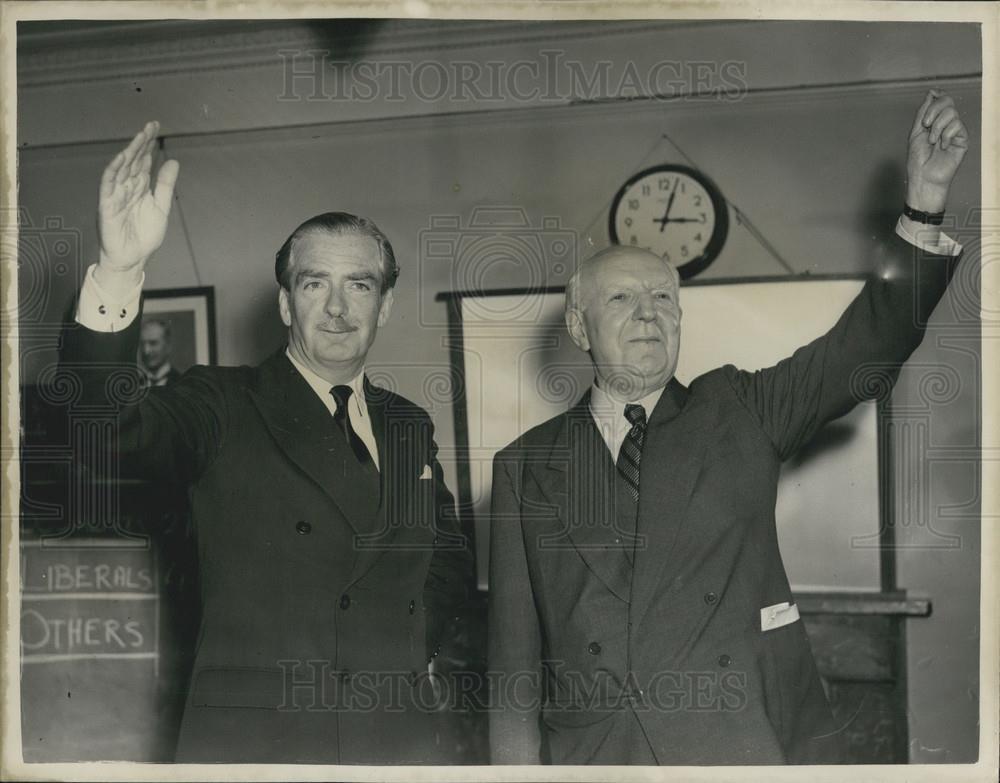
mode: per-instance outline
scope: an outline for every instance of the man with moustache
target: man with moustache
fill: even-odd
[[[100,260],[89,269],[78,301],[77,326],[67,331],[63,356],[66,369],[79,374],[87,402],[120,410],[116,455],[124,475],[170,477],[189,492],[200,567],[202,621],[176,756],[182,762],[322,763],[421,763],[446,761],[438,741],[439,716],[427,710],[434,698],[427,670],[448,617],[465,598],[471,575],[471,554],[457,526],[451,495],[445,485],[428,414],[403,397],[372,385],[364,375],[365,359],[379,329],[389,318],[398,269],[390,241],[370,220],[339,212],[320,214],[297,227],[275,256],[279,312],[288,330],[288,342],[258,367],[193,367],[171,386],[151,388],[137,399],[123,399],[122,368],[135,361],[145,264],[163,241],[179,163],[164,161],[152,190],[149,177],[159,124],[150,122],[105,169],[100,186]]]
[[[655,765],[829,763],[843,761],[843,750],[780,557],[774,515],[779,467],[828,422],[859,402],[857,376],[866,367],[898,367],[920,343],[928,317],[947,286],[961,249],[938,228],[951,182],[966,150],[969,137],[951,98],[931,90],[917,113],[909,138],[906,203],[896,234],[877,245],[876,274],[830,331],[773,367],[749,373],[729,365],[702,375],[686,387],[673,378],[680,346],[681,311],[677,270],[651,252],[629,247],[612,247],[583,262],[567,287],[565,321],[574,343],[591,356],[595,384],[573,408],[527,432],[495,456],[491,532],[489,656],[493,687],[490,735],[494,763],[643,764]]]

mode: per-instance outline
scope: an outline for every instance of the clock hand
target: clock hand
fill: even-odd
[[[664,231],[666,223],[669,222],[669,213],[676,194],[677,185],[679,180],[679,177],[675,182],[667,203],[665,211],[662,218],[656,219],[652,222],[660,222],[660,233]]]
[[[699,223],[703,222],[699,219],[691,218],[685,218],[669,218],[664,222],[679,223]]]

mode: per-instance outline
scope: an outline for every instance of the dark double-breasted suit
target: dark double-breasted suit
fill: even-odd
[[[471,574],[471,555],[455,521],[452,498],[444,483],[428,414],[405,398],[367,383],[364,391],[380,458],[380,499],[351,474],[358,466],[336,421],[281,350],[257,367],[194,367],[172,386],[151,389],[138,401],[124,399],[128,364],[134,361],[139,319],[123,332],[104,334],[77,326],[67,331],[63,357],[66,368],[78,374],[90,403],[119,408],[118,456],[123,474],[153,476],[189,488],[199,558],[202,616],[194,666],[180,734],[176,760],[190,762],[420,763],[446,760],[437,746],[434,698],[426,667],[449,613],[464,600]]]
[[[920,342],[924,324],[947,285],[955,259],[921,252],[895,236],[881,246],[877,273],[829,332],[771,368],[749,373],[728,365],[696,378],[687,388],[671,380],[650,415],[642,452],[638,513],[632,531],[615,523],[613,459],[591,418],[587,395],[568,411],[527,432],[495,457],[491,540],[489,651],[494,680],[491,745],[494,762],[581,764],[677,764],[818,763],[841,761],[840,737],[821,684],[803,625],[782,607],[794,602],[779,551],[774,514],[779,467],[826,422],[848,411],[857,401],[886,391],[899,366]],[[770,623],[760,613],[771,606],[791,622]]]

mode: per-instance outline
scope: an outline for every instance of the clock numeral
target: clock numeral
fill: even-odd
[[[643,196],[647,196],[651,194],[651,189],[649,184],[643,184],[641,187],[641,191]]]
[[[693,198],[696,207],[700,207],[702,199],[701,195],[695,195]]]
[[[682,194],[686,192],[686,183],[682,181],[680,184],[680,191]]]
[[[694,237],[695,242],[696,241],[702,241],[702,236],[701,232],[698,232]]]
[[[671,182],[670,178],[660,178],[658,181],[658,186],[660,191],[669,191],[671,186]]]
[[[636,245],[638,244],[637,237],[636,235],[632,235],[630,239],[630,244],[632,245]]]
[[[629,199],[628,204],[629,209],[634,210],[639,210],[639,199]]]
[[[701,212],[700,214],[701,220],[700,222],[704,224],[705,223],[707,222],[706,214],[705,212]]]
[[[668,262],[670,262],[670,255],[669,251],[664,251],[662,255],[664,260]]]
[[[686,258],[689,254],[689,250],[687,245],[685,244],[681,246],[681,253],[682,257]]]
[[[631,227],[633,223],[633,221],[631,217],[626,216],[624,219],[624,223],[626,227]]]

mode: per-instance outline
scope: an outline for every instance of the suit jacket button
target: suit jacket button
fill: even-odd
[[[704,596],[704,600],[706,604],[712,605],[716,603],[718,599],[717,593],[712,592],[707,592]]]
[[[342,610],[347,610],[351,604],[351,600],[348,594],[343,594],[340,599],[339,605]]]
[[[308,521],[300,520],[296,525],[296,529],[299,534],[305,535],[310,533],[312,528],[311,524]]]
[[[412,614],[411,615],[415,613],[415,601],[411,599],[408,606],[409,614]]]
[[[597,642],[591,642],[588,646],[588,652],[593,655],[599,655],[602,649],[600,644]]]
[[[724,654],[719,656],[718,663],[720,667],[729,667],[732,662],[732,658],[728,654]]]

